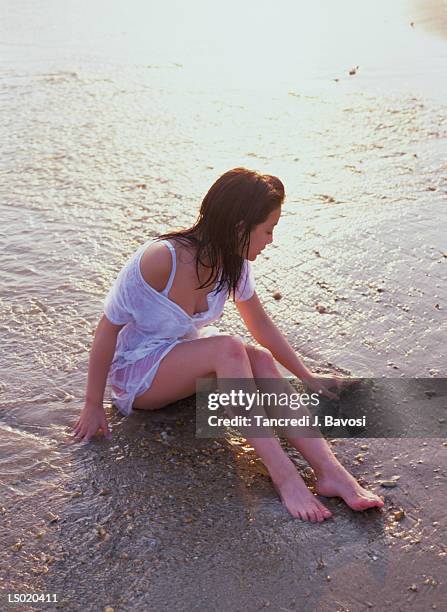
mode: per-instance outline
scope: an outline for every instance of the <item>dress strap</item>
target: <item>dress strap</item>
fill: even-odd
[[[160,242],[166,245],[169,249],[171,253],[172,257],[172,267],[170,275],[167,283],[165,287],[160,293],[167,297],[172,286],[176,271],[176,253],[174,247],[169,240],[165,239]]]

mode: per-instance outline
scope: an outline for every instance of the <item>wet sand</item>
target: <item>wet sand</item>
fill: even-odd
[[[17,551],[17,542],[10,541],[0,575],[9,591],[58,593],[59,603],[44,609],[97,610],[109,606],[117,610],[257,610],[269,607],[275,610],[418,610],[441,609],[447,595],[445,580],[446,543],[445,538],[446,515],[445,500],[447,443],[440,439],[421,440],[337,439],[331,442],[340,460],[360,481],[385,497],[385,508],[356,514],[340,500],[321,498],[333,512],[335,518],[318,525],[292,520],[276,495],[263,465],[241,439],[200,440],[195,437],[194,404],[190,399],[152,413],[138,412],[130,419],[123,419],[112,409],[113,442],[98,440],[69,452],[76,454],[76,470],[57,486],[50,500],[34,500],[32,509],[25,503],[2,508],[3,528],[15,534],[22,526],[22,547]],[[308,484],[312,488],[312,473],[295,450],[287,449]]]

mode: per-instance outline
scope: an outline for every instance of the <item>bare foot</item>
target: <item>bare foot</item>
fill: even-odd
[[[333,515],[309,490],[297,471],[288,475],[282,480],[273,481],[273,484],[283,503],[291,515],[302,520],[314,522],[321,522]]]
[[[375,507],[381,508],[385,502],[378,496],[362,487],[350,473],[340,464],[337,462],[329,464],[327,468],[320,470],[314,470],[317,478],[315,488],[318,494],[327,497],[340,497],[354,510],[360,511]]]

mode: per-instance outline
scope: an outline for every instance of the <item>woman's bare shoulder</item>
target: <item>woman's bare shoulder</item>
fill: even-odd
[[[140,261],[140,271],[145,281],[157,291],[161,292],[165,287],[168,281],[172,267],[172,256],[170,250],[165,244],[158,242],[154,242],[145,249]]]

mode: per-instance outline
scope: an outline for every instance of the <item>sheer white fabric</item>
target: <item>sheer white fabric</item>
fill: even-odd
[[[140,268],[140,260],[145,250],[155,240],[149,240],[141,246],[122,268],[104,300],[104,312],[108,320],[117,325],[124,324],[118,335],[115,353],[108,377],[108,382],[111,386],[113,402],[123,415],[131,415],[134,398],[149,389],[163,357],[178,344],[221,333],[217,327],[209,325],[221,317],[228,294],[224,291],[216,293],[214,288],[207,296],[208,310],[191,316],[178,305],[167,297],[175,275],[176,265],[175,249],[168,240],[160,241],[170,249],[172,256],[172,267],[170,277],[164,291],[158,292],[143,279]],[[251,264],[248,260],[244,260],[244,266],[235,296],[236,302],[251,299],[255,289],[255,284]]]

